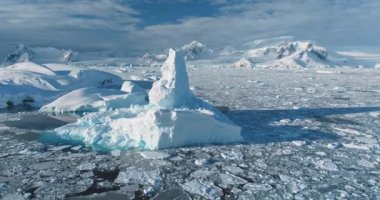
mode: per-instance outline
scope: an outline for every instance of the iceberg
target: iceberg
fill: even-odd
[[[148,98],[149,102],[145,103],[131,105],[127,108],[119,108],[111,111],[109,110],[92,113],[86,115],[75,123],[66,125],[62,127],[55,129],[56,133],[66,139],[78,140],[82,141],[87,145],[99,150],[109,150],[120,149],[125,150],[132,149],[153,150],[169,148],[192,145],[236,143],[244,141],[241,135],[241,128],[228,119],[225,115],[211,105],[195,97],[190,90],[183,52],[170,49],[168,58],[161,67],[162,77],[154,83],[148,94]]]
[[[131,105],[138,104],[146,104],[146,94],[130,94],[119,90],[104,88],[88,87],[86,88],[81,88],[68,93],[60,97],[54,101],[40,108],[41,111],[50,112],[50,111],[57,112],[94,112],[103,109],[111,109],[127,107]]]
[[[8,100],[15,104],[21,104],[26,99],[33,99],[33,107],[39,107],[55,100],[59,97],[77,89],[89,87],[106,88],[115,88],[119,89],[123,83],[123,81],[120,77],[113,74],[101,71],[89,69],[84,69],[62,64],[49,64],[41,65],[31,62],[23,62],[0,68],[0,107],[5,107]]]
[[[251,61],[247,60],[249,59],[243,58],[233,64],[232,66],[236,68],[252,68],[252,66]]]
[[[161,68],[162,77],[158,81],[154,82],[152,88],[149,92],[149,103],[159,106],[163,108],[172,108],[184,106],[192,106],[194,102],[194,97],[190,90],[186,68],[185,62],[183,58],[184,56],[181,51],[177,52],[172,49],[169,51],[169,55],[168,59],[164,62]]]

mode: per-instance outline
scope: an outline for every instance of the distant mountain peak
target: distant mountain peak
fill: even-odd
[[[12,52],[5,58],[4,63],[4,64],[8,65],[20,62],[28,62],[33,60],[35,56],[35,54],[32,49],[23,44],[19,44],[18,46],[17,44],[16,50]]]
[[[15,50],[8,55],[5,59],[3,63],[5,65],[11,65],[16,63],[25,62],[34,62],[42,64],[44,63],[51,62],[62,62],[64,63],[71,62],[75,54],[77,53],[73,52],[70,48],[69,50],[59,49],[52,47],[38,47],[32,48],[27,46],[23,44],[19,44]]]
[[[184,53],[186,57],[187,60],[195,60],[199,59],[204,58],[213,54],[213,50],[207,48],[206,45],[200,42],[194,40],[188,44],[184,45],[181,49]]]

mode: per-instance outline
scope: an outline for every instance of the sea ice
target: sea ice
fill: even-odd
[[[146,159],[160,159],[162,160],[167,158],[171,156],[170,155],[166,153],[162,152],[154,151],[143,151],[145,152],[141,152],[140,155]]]
[[[131,167],[126,169],[126,171],[120,172],[114,182],[116,183],[123,184],[131,184],[135,183],[138,184],[147,185],[155,187],[159,187],[162,181],[161,173],[159,169],[149,170],[139,169],[133,168],[135,167]]]
[[[187,182],[182,185],[182,188],[187,191],[201,196],[207,199],[216,199],[223,195],[223,192],[221,188],[217,187],[213,184],[205,181],[199,180],[193,180],[188,182]]]
[[[323,170],[334,171],[338,171],[338,166],[330,159],[325,159],[321,160],[317,160],[315,163],[315,165],[319,168]]]
[[[246,184],[247,182],[247,181],[237,176],[230,174],[220,174],[220,179],[222,184],[225,185],[237,185]]]

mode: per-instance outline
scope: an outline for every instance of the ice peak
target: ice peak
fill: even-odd
[[[183,46],[181,49],[184,53],[186,57],[187,60],[194,60],[206,57],[212,54],[213,52],[212,50],[207,48],[206,45],[205,45],[200,42],[194,40],[190,43]]]
[[[189,89],[189,85],[183,51],[179,50],[170,49],[169,54],[167,60],[163,64],[161,68],[162,78],[154,83],[153,86],[149,93],[149,98],[150,104],[157,105],[164,108],[173,108],[186,106],[190,106],[193,101],[193,95]]]
[[[19,44],[18,46],[17,44],[17,48],[14,52],[10,53],[4,61],[4,63],[8,65],[20,62],[27,62],[32,61],[35,54],[31,49],[23,44]]]
[[[71,62],[72,60],[72,56],[73,58],[74,52],[70,49],[65,51],[62,53],[61,61],[62,60],[64,62]]]

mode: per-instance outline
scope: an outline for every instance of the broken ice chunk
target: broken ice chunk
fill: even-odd
[[[272,189],[272,186],[266,183],[246,183],[248,184],[244,185],[244,189],[250,191],[254,192],[263,191],[267,191]]]
[[[247,183],[247,181],[237,176],[230,174],[220,174],[220,176],[221,184],[226,185],[239,185]]]
[[[79,170],[83,171],[87,171],[92,170],[96,168],[96,164],[94,163],[86,162],[88,163],[84,163],[79,166],[78,167]]]
[[[25,199],[21,194],[13,193],[15,194],[10,194],[6,195],[1,199],[3,200],[25,200]]]
[[[357,161],[358,165],[369,168],[373,168],[376,166],[374,164],[365,159],[359,159],[361,160]]]
[[[30,170],[31,169],[38,170],[43,170],[56,168],[57,167],[57,163],[53,161],[47,161],[49,162],[45,162],[29,165]]]
[[[47,150],[54,151],[58,151],[66,149],[71,147],[71,145],[61,145],[63,146],[58,146],[50,148]]]
[[[127,171],[120,172],[118,176],[114,182],[123,184],[132,183],[147,185],[158,186],[162,181],[162,180],[159,169],[146,170],[144,169],[137,169],[132,167],[127,169],[125,170]]]
[[[205,164],[209,161],[208,160],[203,158],[201,159],[196,159],[195,161],[195,165],[200,166]]]
[[[232,152],[225,152],[221,153],[221,157],[224,159],[231,160],[242,160],[243,158],[243,154],[240,152],[234,151],[230,151]]]
[[[182,184],[182,188],[187,191],[201,196],[207,199],[214,199],[218,198],[223,195],[223,192],[221,188],[215,186],[213,183],[204,181],[202,180],[193,180]]]
[[[170,155],[166,153],[162,152],[154,151],[143,151],[145,152],[141,152],[140,154],[143,158],[148,159],[162,159],[160,160],[168,158]]]
[[[322,160],[319,160],[315,162],[316,167],[321,169],[323,170],[334,171],[338,171],[338,166],[330,159],[326,159]]]

